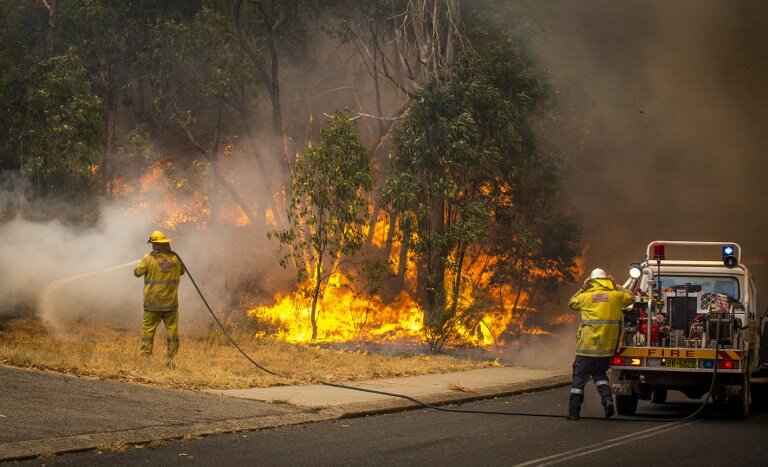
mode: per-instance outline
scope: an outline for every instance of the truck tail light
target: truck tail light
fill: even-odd
[[[734,361],[732,360],[719,360],[718,363],[718,368],[721,369],[733,369],[734,367]]]
[[[619,366],[624,364],[624,358],[622,357],[613,357],[612,361],[612,365],[614,365]]]
[[[642,363],[642,359],[640,358],[631,358],[627,360],[629,360],[629,364],[632,366],[640,366]]]

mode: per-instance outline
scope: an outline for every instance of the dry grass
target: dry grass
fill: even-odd
[[[270,376],[255,368],[221,337],[212,343],[207,339],[181,336],[181,347],[172,367],[166,366],[163,334],[156,336],[154,357],[147,359],[139,354],[140,331],[128,332],[117,330],[102,322],[82,322],[70,324],[67,335],[53,335],[39,320],[27,318],[0,322],[0,364],[48,370],[85,377],[141,383],[159,386],[194,390],[210,388],[228,389],[285,385],[310,384],[317,380],[344,381],[393,377],[467,370],[488,366],[489,362],[458,359],[443,355],[388,356],[364,352],[326,349],[321,347],[289,344],[268,339],[237,339],[243,348],[258,362],[268,368],[287,375],[288,378]]]

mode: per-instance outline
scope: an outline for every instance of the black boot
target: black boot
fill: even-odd
[[[583,395],[571,393],[569,400],[569,413],[566,419],[576,421],[580,420],[580,410],[583,400]]]
[[[615,408],[614,403],[612,397],[602,398],[602,404],[604,408],[604,413],[606,418],[608,418],[614,415],[615,413]]]

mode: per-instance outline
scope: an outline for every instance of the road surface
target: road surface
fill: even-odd
[[[122,452],[78,453],[28,461],[38,465],[128,465],[149,464],[252,465],[526,465],[558,464],[567,465],[737,465],[768,465],[768,389],[760,386],[754,391],[760,400],[749,419],[743,421],[731,420],[709,407],[704,418],[684,422],[596,420],[566,421],[564,417],[569,388],[563,388],[468,404],[459,407],[483,410],[525,412],[558,415],[554,417],[521,417],[448,413],[431,410],[416,410],[400,413],[295,426],[279,429],[225,435],[139,447],[129,447]],[[656,405],[641,400],[638,412],[651,417],[682,417],[694,411],[698,404],[675,392],[670,392],[668,404]],[[599,417],[602,412],[594,387],[590,385],[582,415]]]

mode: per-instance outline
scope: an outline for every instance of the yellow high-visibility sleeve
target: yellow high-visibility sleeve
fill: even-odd
[[[570,308],[581,312],[581,321],[577,334],[577,355],[596,357],[608,357],[614,354],[623,322],[623,314],[622,309],[632,304],[634,300],[633,294],[628,290],[621,288],[616,288],[610,280],[598,279],[590,282],[590,288],[586,290],[579,290],[569,301]]]

